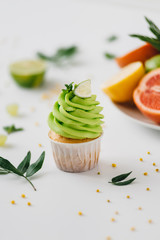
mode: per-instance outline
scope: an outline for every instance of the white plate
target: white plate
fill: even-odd
[[[135,105],[129,104],[125,104],[113,103],[114,106],[124,114],[130,118],[131,119],[135,121],[140,124],[153,129],[160,130],[160,125],[157,124],[153,122],[147,118],[137,109]]]

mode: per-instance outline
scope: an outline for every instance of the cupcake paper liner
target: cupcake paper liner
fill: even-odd
[[[65,143],[57,142],[51,139],[50,140],[54,159],[58,168],[61,170],[68,172],[82,172],[87,171],[94,168],[97,164],[99,159],[100,149],[101,135],[100,137],[95,139],[88,142],[78,143]]]

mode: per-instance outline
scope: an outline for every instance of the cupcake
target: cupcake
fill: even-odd
[[[50,130],[48,134],[51,142],[52,150],[55,161],[58,168],[64,171],[71,172],[81,172],[89,170],[93,168],[97,165],[99,157],[100,149],[100,144],[102,133],[102,126],[103,121],[101,120],[104,116],[100,113],[103,108],[99,106],[98,107],[99,103],[96,99],[96,95],[91,94],[91,80],[86,80],[77,85],[69,84],[70,85],[65,84],[66,89],[63,89],[53,107],[53,109],[48,118],[48,123]]]

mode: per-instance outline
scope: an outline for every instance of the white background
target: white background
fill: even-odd
[[[152,165],[154,161],[160,169],[160,132],[143,127],[127,119],[113,107],[109,100],[100,90],[100,85],[119,69],[114,62],[106,60],[103,55],[105,50],[120,55],[141,44],[141,42],[128,36],[129,33],[149,33],[144,18],[145,14],[159,24],[160,20],[159,12],[160,6],[157,1],[118,1],[61,0],[57,1],[45,0],[19,1],[7,0],[0,3],[0,133],[4,133],[2,127],[14,123],[18,127],[24,127],[25,131],[13,134],[9,136],[5,147],[0,147],[0,155],[8,159],[17,166],[29,149],[32,153],[32,161],[36,160],[42,151],[46,151],[45,163],[42,170],[31,179],[37,188],[37,192],[33,191],[30,185],[22,179],[13,175],[0,176],[0,240],[7,240],[45,240],[102,240],[109,236],[114,240],[155,240],[159,239],[160,215],[160,173],[157,173]],[[104,111],[106,125],[102,142],[100,161],[98,167],[91,171],[79,174],[64,173],[57,169],[53,160],[48,136],[47,116],[56,97],[50,101],[41,99],[42,94],[48,93],[50,89],[55,88],[57,83],[62,85],[73,81],[77,82],[87,79],[89,76],[92,80],[92,91],[97,94]],[[8,71],[9,63],[18,59],[33,58],[38,50],[51,54],[59,47],[72,45],[76,44],[80,50],[73,64],[63,68],[58,68],[54,66],[49,66],[44,86],[36,90],[28,90],[17,87],[9,76]],[[107,183],[113,176],[133,170],[132,176],[137,178],[134,184],[123,187],[117,187]],[[6,112],[5,108],[8,103],[19,103],[19,117],[11,118]],[[119,35],[119,40],[110,44],[106,42],[106,38],[112,34]],[[17,205],[11,205],[10,200],[15,200]],[[78,211],[83,211],[83,216],[78,216]],[[31,107],[35,107],[35,113],[30,111]],[[112,168],[112,163],[116,163],[118,167]],[[26,199],[21,198],[22,193],[26,194]],[[32,203],[31,207],[26,206],[28,201]],[[130,231],[130,227],[135,227],[135,232]],[[141,156],[145,160],[142,162],[138,161]],[[116,222],[111,222],[110,218],[115,218]],[[149,224],[148,219],[152,219],[153,223]],[[39,126],[35,127],[35,122],[39,122]],[[144,176],[143,172],[148,172],[148,176]],[[146,191],[146,187],[150,187],[151,191]],[[96,193],[96,189],[100,189],[100,193]],[[119,215],[115,215],[115,211],[119,211]],[[146,155],[149,150],[152,155]],[[102,175],[96,175],[99,170]],[[41,149],[37,144],[42,144]],[[130,199],[125,198],[130,194]],[[137,210],[140,205],[142,210]]]

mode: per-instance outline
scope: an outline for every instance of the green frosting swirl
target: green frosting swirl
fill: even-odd
[[[67,92],[63,91],[59,96],[57,103],[56,101],[53,107],[53,111],[49,114],[48,120],[48,124],[51,130],[62,136],[69,138],[76,139],[95,138],[100,136],[102,132],[102,129],[101,124],[104,122],[101,120],[104,116],[99,112],[101,112],[103,108],[96,105],[99,105],[99,103],[96,99],[96,95],[92,95],[91,97],[87,98],[81,98],[79,97],[74,95],[73,91]]]

